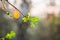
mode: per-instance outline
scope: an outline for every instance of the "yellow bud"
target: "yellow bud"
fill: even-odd
[[[20,14],[19,11],[14,11],[14,15],[12,16],[16,19],[19,19],[20,18]]]

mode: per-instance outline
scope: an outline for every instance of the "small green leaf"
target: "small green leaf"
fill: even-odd
[[[16,35],[17,34],[13,31],[10,32],[11,37],[15,37]]]
[[[30,18],[30,12],[28,12],[28,18]]]
[[[35,27],[34,23],[31,23],[31,28],[34,28]]]
[[[37,23],[35,24],[39,23],[40,19],[37,17],[32,18],[28,19],[31,21],[29,22]]]
[[[28,18],[26,17],[25,16],[22,20],[25,22],[28,22]]]
[[[9,35],[8,33],[6,36],[6,38],[11,39],[16,36],[16,33],[13,31],[11,31]]]
[[[11,39],[12,39],[11,35],[9,33],[8,35],[7,33],[6,38]]]
[[[8,12],[6,12],[9,17],[12,17],[12,14]]]
[[[7,15],[11,17],[12,17],[12,14]]]

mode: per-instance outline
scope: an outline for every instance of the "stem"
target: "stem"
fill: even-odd
[[[2,5],[2,6],[4,9],[3,10],[7,13],[5,14],[9,14],[6,12],[8,12],[6,8],[5,7],[4,2],[3,4],[2,0],[1,1]]]
[[[13,7],[17,10],[24,16],[25,17],[23,14],[23,13],[20,12],[22,11],[20,11],[13,5],[7,1],[5,2],[7,2]]]

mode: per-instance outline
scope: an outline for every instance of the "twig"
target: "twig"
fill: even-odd
[[[2,0],[1,1],[3,10],[5,11],[7,15],[9,15],[9,11],[8,13],[7,9],[2,1]]]
[[[5,7],[3,2],[1,1],[2,2],[2,6],[5,10],[3,11],[7,11]]]
[[[10,3],[11,2],[5,1],[8,3],[17,10],[24,16],[25,17],[23,14],[24,13],[21,13],[22,12],[18,10],[15,6]]]

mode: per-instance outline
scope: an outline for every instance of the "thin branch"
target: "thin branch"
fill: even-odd
[[[10,3],[11,2],[5,1],[8,3],[17,10],[24,16],[25,17],[23,14],[24,13],[21,13],[22,12],[15,7],[15,6]]]
[[[2,1],[2,0],[1,1],[2,5],[4,9],[3,9],[8,15],[9,13],[7,10],[7,9]]]

